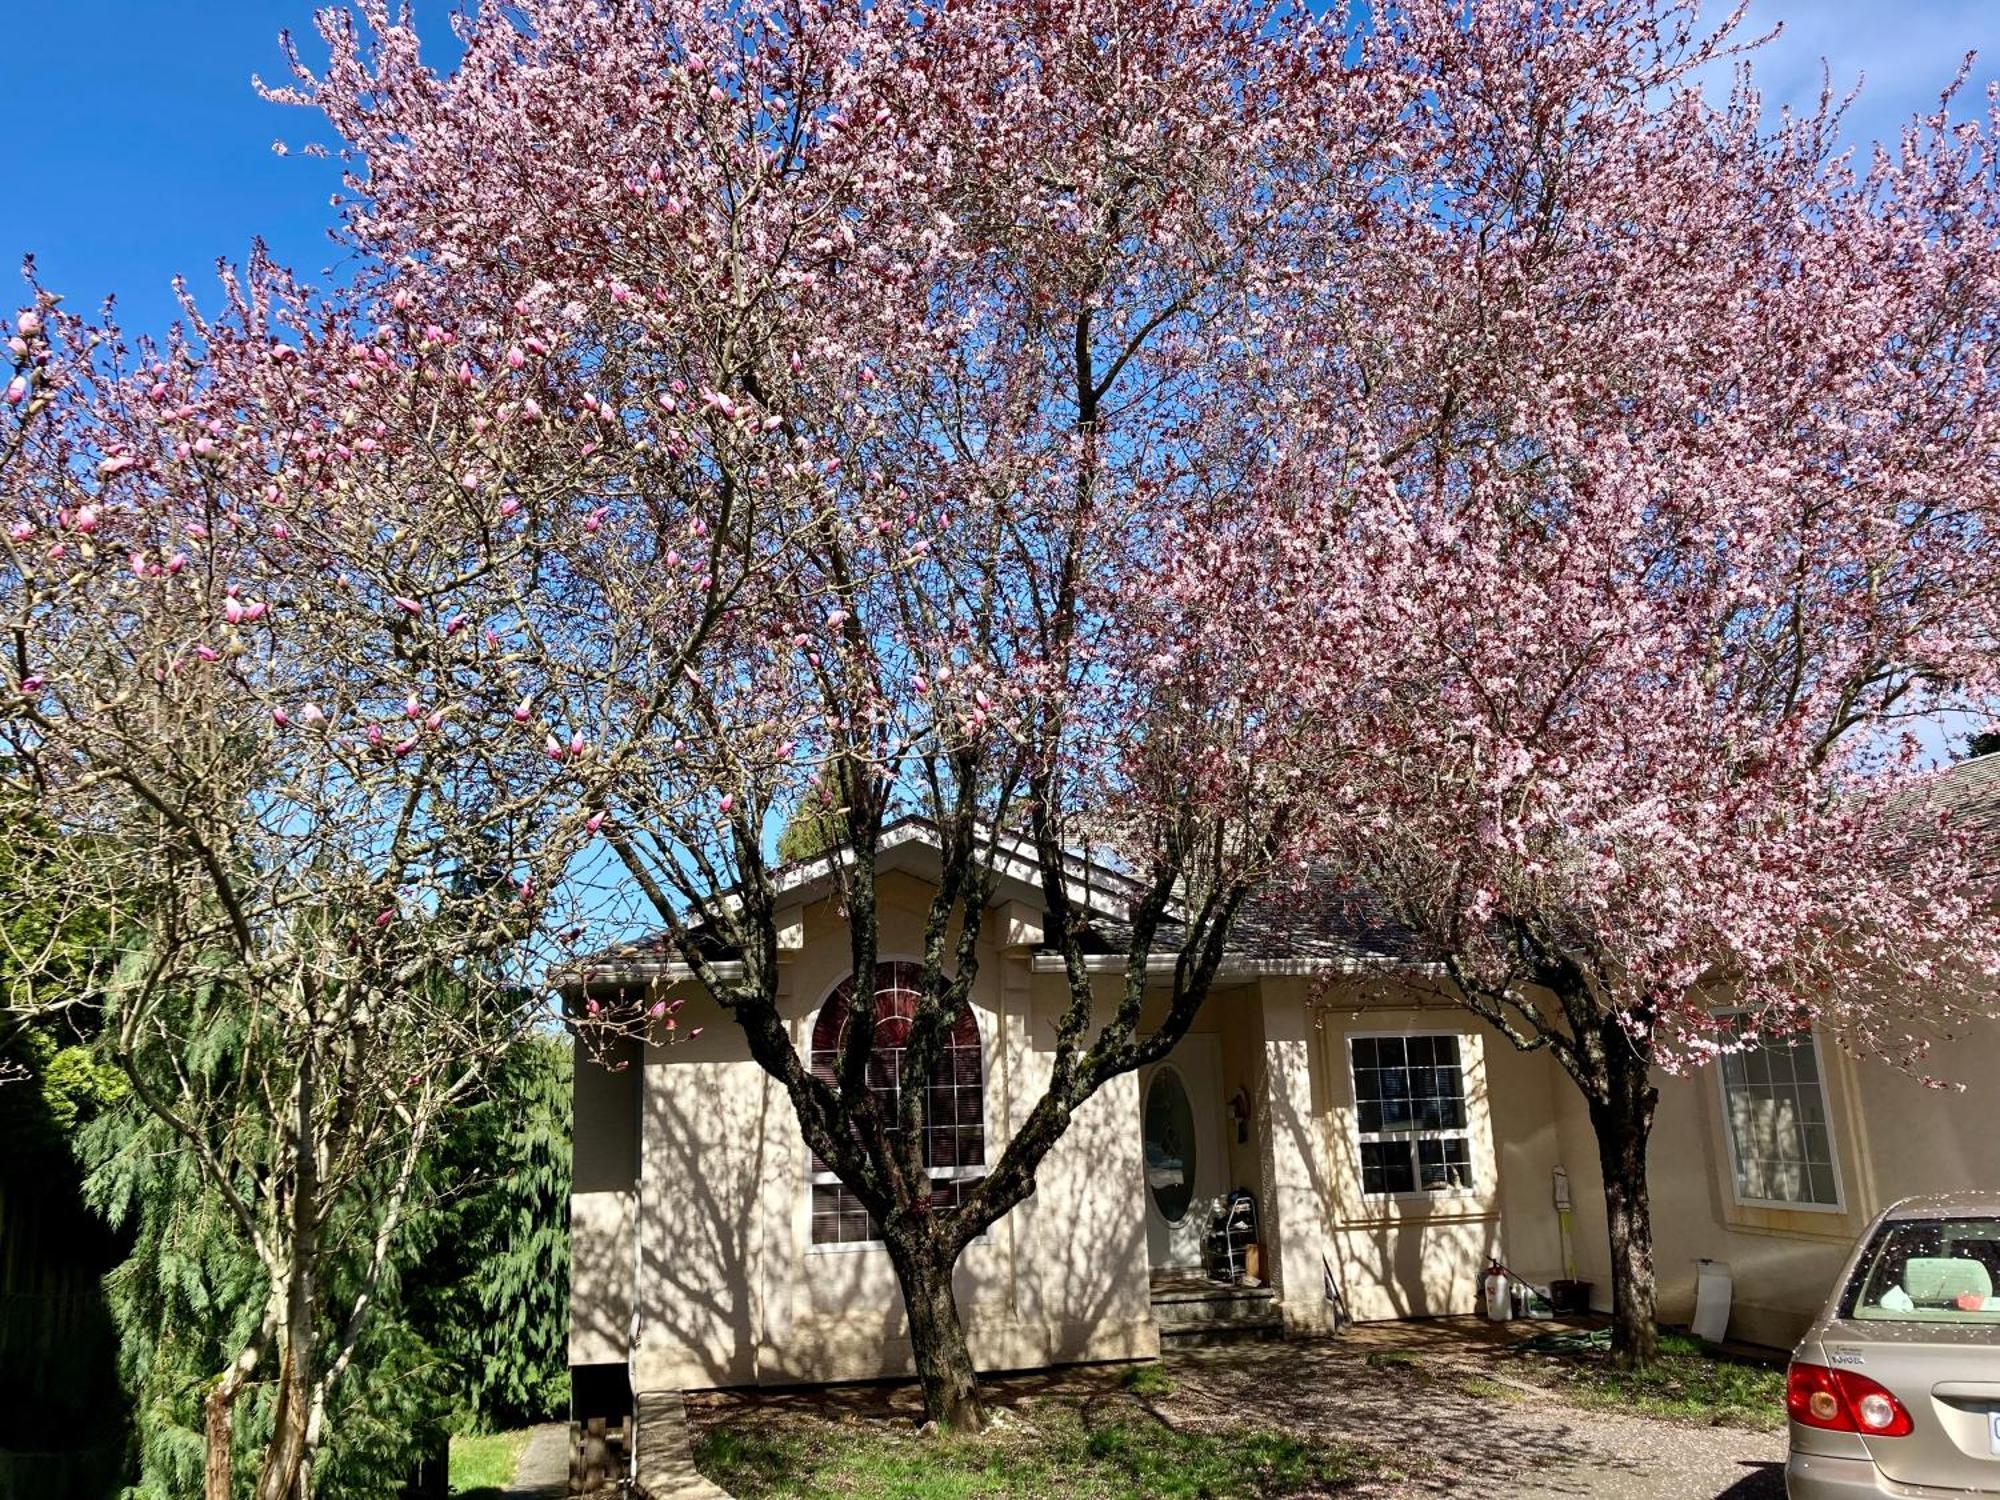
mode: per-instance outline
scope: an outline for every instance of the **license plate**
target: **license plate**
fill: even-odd
[[[1995,1456],[2000,1456],[2000,1410],[1990,1414],[1990,1443],[1991,1451]]]

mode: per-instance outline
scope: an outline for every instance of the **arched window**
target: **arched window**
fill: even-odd
[[[941,1209],[956,1206],[964,1192],[985,1175],[983,1065],[978,1028],[969,1004],[961,1008],[931,1071],[923,1113],[924,1159],[933,1183],[933,1203]],[[878,966],[874,996],[874,1038],[866,1072],[867,1084],[892,1119],[898,1106],[901,1070],[912,1019],[918,1009],[922,969],[913,963],[885,963]],[[812,1244],[870,1244],[881,1238],[866,1209],[814,1153],[811,1162]],[[852,977],[833,992],[822,1007],[811,1033],[810,1065],[817,1077],[832,1082],[845,1039],[854,989]]]

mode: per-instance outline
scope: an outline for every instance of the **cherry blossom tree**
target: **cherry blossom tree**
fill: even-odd
[[[123,961],[101,1001],[105,1034],[136,1095],[174,1131],[263,1270],[265,1303],[251,1335],[207,1396],[207,1496],[230,1497],[233,1406],[252,1380],[273,1379],[274,1428],[255,1483],[260,1500],[303,1495],[338,1408],[336,1392],[409,1223],[422,1153],[535,1018],[541,968],[562,952],[567,871],[591,835],[592,728],[578,697],[536,675],[534,638],[575,603],[536,590],[537,557],[556,540],[589,534],[588,483],[603,449],[544,429],[507,373],[505,328],[484,348],[415,314],[408,299],[318,301],[262,262],[229,281],[218,317],[186,304],[186,323],[156,346],[67,314],[44,292],[15,318],[15,399],[0,427],[0,616],[6,632],[0,785],[17,864],[49,910],[94,912]],[[700,634],[714,612],[701,598],[656,608],[658,630]],[[20,973],[25,1008],[75,1002],[73,991]]]
[[[1920,755],[1920,726],[1944,711],[1990,715],[2000,654],[2000,397],[1987,363],[2000,306],[2000,189],[1993,106],[1961,118],[1956,95],[1860,164],[1836,148],[1837,105],[1766,128],[1746,64],[1727,103],[1711,106],[1689,79],[1734,42],[1699,30],[1691,8],[1624,0],[1611,6],[1402,8],[1423,96],[1405,117],[1410,215],[1329,308],[1291,445],[1324,479],[1299,502],[1204,517],[1174,589],[1205,660],[1229,659],[1258,683],[1272,728],[1288,724],[1325,774],[1316,850],[1413,931],[1460,1001],[1521,1048],[1549,1052],[1583,1093],[1597,1137],[1610,1231],[1615,1357],[1642,1364],[1654,1353],[1654,1285],[1645,1164],[1661,1071],[1680,1071],[1757,1037],[1816,1027],[1851,1049],[1921,1070],[1928,1040],[1992,1006],[2000,953],[1991,874]],[[1253,601],[1222,581],[1242,569],[1261,579]]]
[[[963,1247],[1025,1197],[1075,1111],[1109,1080],[1166,1054],[1207,996],[1236,908],[1290,840],[1299,808],[1281,785],[1252,796],[1244,705],[1169,672],[1171,615],[1145,613],[1179,514],[1201,492],[1263,479],[1250,410],[1343,245],[1362,234],[1391,164],[1378,145],[1396,118],[1397,77],[1349,59],[1350,19],[1271,2],[843,7],[806,3],[584,5],[531,0],[468,21],[452,73],[428,69],[407,19],[377,4],[324,24],[331,61],[280,95],[322,109],[350,150],[350,234],[379,251],[384,276],[445,326],[540,319],[522,374],[557,356],[585,381],[544,401],[551,418],[662,454],[658,488],[604,487],[595,514],[601,548],[567,548],[556,571],[612,603],[600,637],[545,634],[537,669],[599,703],[602,833],[678,957],[745,1031],[753,1058],[784,1086],[808,1143],[875,1219],[903,1290],[927,1412],[946,1427],[977,1428],[983,1418],[950,1277]],[[925,1156],[927,1086],[975,980],[984,915],[1008,862],[1038,878],[1069,983],[1049,1087],[979,1180],[939,1192]],[[943,849],[909,1016],[852,1003],[837,1062],[815,1069],[792,1043],[778,1002],[778,890],[766,833],[804,798],[824,796],[828,853],[864,994],[878,963],[877,859],[884,826],[908,811],[928,818]],[[1130,965],[1107,998],[1088,973],[1073,858],[1095,840],[1129,871]],[[723,619],[690,657],[661,636],[650,601],[691,590],[724,598]],[[868,1084],[878,1027],[902,1048],[896,1088]],[[1164,1018],[1141,1025],[1151,959],[1172,958]]]

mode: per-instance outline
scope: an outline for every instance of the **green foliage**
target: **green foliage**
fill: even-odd
[[[839,806],[835,794],[822,783],[816,782],[806,793],[791,813],[779,835],[776,848],[779,862],[789,864],[808,859],[832,849],[847,836],[846,811]]]
[[[741,1419],[703,1433],[695,1447],[698,1470],[743,1500],[819,1497],[842,1500],[1019,1500],[1058,1494],[1077,1500],[1260,1500],[1265,1497],[1334,1493],[1383,1476],[1377,1464],[1356,1447],[1248,1426],[1198,1432],[1176,1429],[1125,1402],[1050,1400],[1019,1407],[991,1430],[977,1437],[931,1436],[899,1419],[875,1422],[796,1416],[780,1422],[746,1412]]]
[[[1124,1389],[1134,1396],[1143,1399],[1155,1399],[1170,1396],[1174,1393],[1175,1383],[1162,1364],[1156,1363],[1135,1364],[1122,1375],[1121,1382]]]
[[[498,1068],[483,1100],[468,1110],[433,1157],[434,1208],[420,1229],[429,1246],[421,1269],[405,1280],[411,1318],[423,1327],[458,1373],[458,1387],[468,1424],[483,1429],[517,1426],[564,1414],[568,1403],[567,1331],[569,1266],[568,1211],[571,1165],[571,1048],[566,1037],[533,1037],[518,1044]]]
[[[1510,1372],[1554,1390],[1576,1405],[1630,1412],[1705,1425],[1775,1431],[1786,1424],[1784,1366],[1727,1355],[1685,1335],[1662,1334],[1656,1363],[1642,1370],[1622,1371],[1609,1364],[1609,1336],[1600,1331],[1593,1335],[1544,1335],[1515,1346]]]
[[[569,1050],[565,1041],[539,1039],[522,1044],[429,1155],[399,1257],[334,1402],[313,1483],[321,1500],[376,1500],[396,1493],[419,1455],[439,1449],[454,1426],[542,1416],[566,1407],[567,1198],[569,1175]],[[203,1396],[258,1322],[268,1284],[236,1221],[197,1170],[183,1141],[135,1101],[127,1098],[82,1133],[92,1205],[133,1234],[132,1253],[107,1280],[136,1427],[137,1477],[124,1500],[179,1500],[200,1490]],[[246,1040],[219,1005],[182,1050],[187,1064],[227,1090]],[[235,1445],[240,1479],[247,1484],[270,1431],[268,1384],[260,1377],[237,1405]],[[335,1253],[322,1268],[328,1307],[345,1305],[360,1257]],[[358,1249],[370,1227],[351,1204],[328,1227],[332,1243]]]
[[[490,1434],[457,1436],[451,1439],[449,1463],[449,1485],[452,1495],[474,1500],[496,1495],[512,1481],[529,1436],[527,1431],[518,1429]]]

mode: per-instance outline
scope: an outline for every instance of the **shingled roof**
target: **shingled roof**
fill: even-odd
[[[1237,918],[1226,953],[1230,968],[1257,970],[1288,967],[1401,966],[1422,962],[1425,956],[1418,935],[1390,915],[1378,899],[1329,871],[1274,878],[1251,895]],[[1961,761],[1911,785],[1907,806],[1927,818],[1942,816],[2000,849],[2000,752]],[[1130,950],[1132,928],[1119,911],[1137,886],[1128,874],[1078,855],[1073,866],[1093,890],[1085,939],[1086,953],[1100,961],[1122,959]],[[579,975],[587,982],[616,984],[683,970],[665,933],[657,933],[603,950],[582,964]],[[780,891],[796,890],[815,900],[831,869],[826,855],[787,865],[773,874]],[[936,847],[936,832],[925,819],[906,819],[885,830],[885,844]],[[1176,955],[1186,935],[1185,924],[1171,917],[1160,924],[1153,942],[1154,957]],[[1038,967],[1048,966],[1056,951],[1045,944],[1038,952]],[[710,957],[726,961],[729,954],[718,941],[709,947]]]

